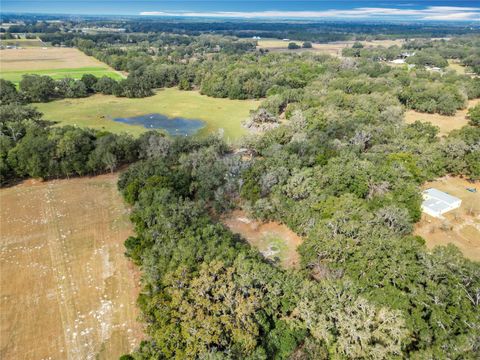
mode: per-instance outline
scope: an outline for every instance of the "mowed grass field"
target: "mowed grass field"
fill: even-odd
[[[35,47],[28,47],[20,49],[8,49],[0,50],[0,77],[18,84],[24,74],[32,74],[47,75],[57,79],[67,77],[78,79],[84,74],[90,73],[99,76],[108,76],[118,80],[124,76],[121,73],[114,70],[107,65],[87,55],[75,48]]]
[[[0,359],[115,359],[137,346],[142,336],[142,327],[137,321],[136,299],[138,291],[138,276],[132,264],[125,258],[123,242],[132,232],[127,210],[116,188],[117,175],[103,175],[98,177],[42,182],[28,181],[13,187],[0,189],[0,275]]]
[[[121,98],[98,94],[87,98],[77,99],[67,99],[46,103],[36,104],[38,110],[44,113],[45,119],[59,122],[59,125],[73,125],[83,127],[87,127],[119,133],[125,132],[137,136],[148,130],[142,126],[132,125],[115,122],[113,118],[122,118],[157,113],[165,115],[171,118],[176,117],[182,117],[192,119],[199,119],[206,122],[206,126],[200,132],[200,136],[223,129],[226,141],[237,141],[247,130],[241,126],[241,122],[249,116],[250,111],[258,108],[260,102],[255,100],[234,100],[213,98],[202,95],[196,91],[181,91],[175,88],[158,90],[154,96],[138,99]]]
[[[454,244],[461,250],[465,257],[476,261],[480,261],[480,182],[471,183],[464,179],[457,177],[447,176],[425,184],[424,183],[423,190],[432,187],[448,193],[461,199],[462,203],[460,208],[451,211],[444,214],[445,219],[443,220],[432,217],[426,214],[422,214],[421,221],[415,225],[415,234],[422,236],[426,241],[427,248],[432,248],[436,246],[444,246],[448,244]],[[466,188],[473,188],[478,191],[475,193],[469,192]]]

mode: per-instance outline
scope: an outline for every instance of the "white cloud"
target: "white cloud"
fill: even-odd
[[[234,18],[307,18],[309,19],[316,18],[395,18],[404,19],[409,18],[413,20],[461,20],[480,21],[480,7],[434,6],[421,9],[374,8],[358,8],[346,10],[306,11],[273,11],[251,12],[183,12],[171,12],[159,11],[143,12],[139,15],[154,16],[173,16],[196,17],[211,17]]]

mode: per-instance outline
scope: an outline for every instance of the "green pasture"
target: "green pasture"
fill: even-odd
[[[75,99],[65,99],[47,103],[35,104],[43,114],[45,119],[55,121],[60,125],[72,125],[110,131],[116,133],[125,132],[137,136],[148,130],[142,126],[123,124],[112,119],[122,117],[130,117],[156,113],[162,114],[171,117],[181,117],[206,121],[206,126],[201,130],[200,135],[215,132],[223,128],[225,140],[233,142],[239,139],[247,131],[241,126],[241,122],[249,116],[250,111],[256,109],[261,102],[253,100],[237,100],[221,99],[204,96],[195,91],[181,91],[175,88],[158,90],[154,96],[138,99],[120,98],[113,96],[98,94],[87,98]]]
[[[15,46],[19,46],[24,48],[35,47],[47,47],[48,45],[44,43],[38,38],[32,39],[28,39],[23,38],[19,39],[4,39],[0,40],[0,45],[7,46],[11,45]]]
[[[56,79],[68,78],[79,79],[85,74],[92,74],[98,77],[106,76],[114,79],[119,80],[123,78],[121,74],[113,70],[103,67],[85,67],[81,68],[52,69],[40,70],[22,70],[4,71],[0,71],[0,78],[11,81],[17,85],[21,80],[23,75],[28,74],[46,75]]]

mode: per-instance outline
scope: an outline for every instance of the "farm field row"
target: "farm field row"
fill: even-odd
[[[108,76],[118,80],[124,77],[123,75],[96,59],[87,55],[75,48],[32,47],[17,49],[5,49],[0,51],[0,77],[18,84],[24,74],[31,74],[48,75],[55,79],[70,77],[78,79],[84,74],[90,73],[99,76]]]
[[[235,141],[245,134],[246,130],[241,126],[241,122],[248,117],[251,110],[255,110],[261,102],[254,100],[232,100],[207,97],[196,91],[181,91],[175,88],[158,90],[154,96],[138,99],[122,98],[98,94],[87,98],[77,99],[65,99],[46,103],[36,104],[38,110],[44,113],[44,119],[58,122],[59,125],[72,125],[82,127],[88,127],[100,130],[106,130],[116,133],[125,132],[137,136],[148,130],[142,126],[123,124],[112,119],[131,117],[157,113],[173,118],[178,117],[203,120],[207,125],[200,131],[200,135],[210,133],[223,129],[226,141]]]

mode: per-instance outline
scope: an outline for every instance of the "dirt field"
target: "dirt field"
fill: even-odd
[[[132,232],[126,209],[116,189],[117,175],[103,175],[98,177],[44,182],[29,181],[13,187],[0,190],[0,276],[0,359],[114,359],[129,351],[137,345],[142,334],[140,325],[137,321],[136,299],[138,288],[138,276],[133,266],[124,256],[123,242]]]
[[[2,72],[22,70],[35,70],[58,69],[92,67],[98,67],[102,66],[108,68],[105,64],[92,57],[86,55],[76,48],[60,48],[50,47],[45,49],[36,47],[35,48],[13,49],[8,49],[0,51],[0,69]]]
[[[266,258],[276,261],[284,268],[297,268],[300,261],[300,257],[296,250],[302,242],[301,238],[284,225],[275,222],[263,223],[249,219],[245,212],[236,210],[232,212],[223,222],[232,232],[240,234],[251,245],[257,248],[262,254]]]
[[[480,183],[477,182],[473,184],[464,179],[449,176],[424,184],[423,189],[433,187],[462,199],[462,203],[461,207],[445,214],[444,213],[445,220],[438,219],[422,213],[422,218],[420,222],[416,224],[415,230],[415,234],[422,236],[426,241],[427,247],[431,248],[438,245],[446,245],[451,243],[457,246],[467,258],[478,261],[480,261]],[[478,192],[472,193],[465,189],[468,188],[476,188]]]
[[[313,48],[309,49],[299,49],[295,51],[313,51],[327,53],[333,56],[341,56],[343,48],[352,46],[354,43],[354,41],[340,41],[338,42],[333,42],[322,44],[312,43]],[[290,42],[294,42],[301,46],[303,42],[299,41],[285,41],[278,39],[263,39],[258,41],[258,48],[268,49],[271,51],[293,51],[288,49],[288,45]],[[387,47],[395,45],[401,46],[404,42],[404,40],[375,40],[371,41],[364,41],[360,42],[366,47],[381,46]]]
[[[463,110],[459,110],[456,114],[452,116],[448,116],[436,114],[431,114],[418,112],[413,110],[406,111],[405,115],[405,119],[406,123],[412,123],[418,120],[424,122],[429,122],[439,127],[440,129],[439,135],[446,135],[453,130],[458,129],[468,124],[468,120],[466,117],[468,109],[480,103],[480,99],[475,99],[469,101],[467,109]]]

